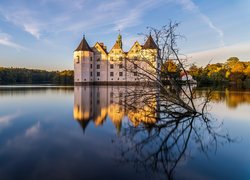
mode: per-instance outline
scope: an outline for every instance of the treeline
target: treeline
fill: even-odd
[[[72,70],[56,71],[50,71],[33,69],[19,68],[10,68],[0,67],[0,84],[69,84],[69,85],[74,83],[74,73]]]
[[[208,64],[207,66],[203,67],[197,67],[196,65],[192,65],[189,69],[189,74],[192,75],[195,80],[201,85],[225,85],[225,84],[241,86],[250,87],[250,62],[244,62],[240,61],[237,57],[231,57],[224,63]]]

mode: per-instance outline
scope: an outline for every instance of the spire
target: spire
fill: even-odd
[[[117,37],[117,42],[121,49],[122,49],[122,37],[120,33],[120,30],[118,30],[119,32],[118,39]]]
[[[75,51],[91,51],[92,53],[92,50],[88,44],[85,38],[85,35],[83,35],[83,38],[81,42]]]
[[[145,49],[159,49],[155,42],[154,41],[151,35],[151,32],[147,40],[143,46],[142,48]]]

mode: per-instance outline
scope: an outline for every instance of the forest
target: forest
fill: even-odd
[[[4,67],[0,67],[0,84],[65,84],[72,85],[73,83],[74,72],[72,70],[56,71],[50,71],[34,69],[19,68],[15,68],[11,67],[10,68]]]
[[[239,60],[239,58],[235,57],[231,57],[228,59],[223,63],[219,63],[209,64],[204,67],[200,67],[194,64],[189,64],[187,69],[187,73],[191,75],[197,82],[199,86],[206,86],[231,85],[235,85],[239,87],[245,87],[250,88],[250,61],[248,62],[244,62]],[[178,66],[176,65],[174,60],[169,60],[164,64],[164,68],[167,73],[178,78],[179,77],[180,77],[182,73]]]
[[[236,57],[230,57],[225,63],[221,63],[209,64],[204,67],[199,67],[194,64],[189,65],[187,72],[196,80],[199,86],[206,86],[229,85],[236,85],[239,87],[245,87],[250,88],[250,62],[245,62],[241,61]],[[16,68],[12,68],[0,67],[0,84],[66,84],[70,85],[74,84],[74,70],[52,71],[40,70],[36,69]],[[173,76],[177,79],[180,78],[182,72],[173,60],[168,60],[164,65],[164,70],[167,74],[171,74]]]
[[[196,65],[192,65],[189,69],[189,74],[192,75],[195,80],[201,85],[236,85],[240,87],[242,86],[246,87],[250,87],[250,62],[244,62],[239,60],[239,58],[235,57],[229,57],[231,58],[227,59],[225,63],[221,63],[209,64],[207,66],[203,67],[197,67]]]

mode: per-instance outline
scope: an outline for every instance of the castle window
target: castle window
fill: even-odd
[[[92,69],[92,64],[90,64],[90,68]]]
[[[134,72],[134,76],[137,76],[137,72]]]
[[[77,56],[76,59],[76,63],[79,63],[79,56]]]
[[[110,64],[110,69],[113,69],[114,68],[114,64]]]
[[[97,61],[100,61],[100,58],[98,58]]]
[[[122,57],[119,57],[119,61],[122,61]]]
[[[97,72],[97,77],[101,76],[100,75],[100,72]]]
[[[113,57],[110,57],[110,60],[113,61]]]
[[[92,59],[94,58],[90,57],[90,61],[94,60]]]
[[[123,76],[123,72],[119,72],[119,76]]]
[[[138,65],[137,67],[137,64],[134,64],[134,69],[137,69]]]
[[[90,72],[90,76],[92,77],[92,72]]]
[[[114,72],[110,72],[110,76],[113,77],[114,76]]]
[[[134,60],[137,60],[138,59],[137,56],[134,56]]]
[[[122,69],[123,67],[123,65],[121,64],[119,64],[119,68]]]
[[[97,68],[98,69],[100,69],[100,65],[98,63]]]

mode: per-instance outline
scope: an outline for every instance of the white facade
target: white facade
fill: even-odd
[[[152,81],[153,78],[156,78],[156,74],[157,62],[157,58],[156,58],[158,49],[151,36],[150,35],[146,42],[143,46],[136,42],[134,44],[128,52],[124,52],[122,48],[122,44],[121,35],[119,35],[118,39],[112,49],[108,53],[103,43],[96,43],[91,49],[84,37],[78,47],[74,52],[74,80],[75,84],[121,84],[141,82],[148,81]]]

